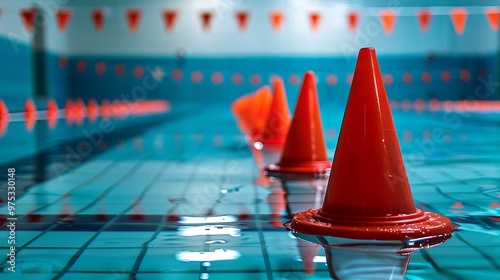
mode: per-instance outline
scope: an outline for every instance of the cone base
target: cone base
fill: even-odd
[[[293,177],[323,178],[329,176],[331,167],[331,161],[311,161],[309,162],[298,162],[291,164],[283,164],[279,162],[275,164],[270,164],[265,167],[264,171],[266,175],[280,178]]]
[[[417,213],[410,215],[402,215],[394,216],[389,220],[385,217],[370,217],[363,221],[348,217],[343,217],[343,219],[334,219],[325,218],[320,209],[311,209],[296,214],[288,225],[287,228],[295,232],[312,235],[330,236],[353,239],[380,240],[404,240],[429,237],[450,235],[456,228],[449,219],[441,215],[431,212],[427,212],[417,209]],[[409,220],[406,216],[412,216]]]

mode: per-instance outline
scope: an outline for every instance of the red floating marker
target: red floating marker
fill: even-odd
[[[105,73],[106,71],[106,64],[103,62],[100,62],[96,63],[95,67],[95,71],[97,75],[101,75]]]
[[[203,79],[203,75],[201,71],[193,71],[191,75],[191,79],[193,83],[198,83],[202,82]]]
[[[210,29],[211,21],[212,23],[213,14],[210,12],[204,12],[200,15],[201,17],[202,29],[205,30],[205,31]]]
[[[485,10],[485,14],[489,24],[493,31],[498,31],[500,23],[500,9],[496,8],[486,8]]]
[[[412,83],[413,79],[412,74],[407,72],[405,73],[404,73],[402,78],[405,83],[408,84]]]
[[[105,211],[104,207],[101,203],[101,205],[99,205],[99,207],[98,211],[96,215],[96,220],[101,221],[106,221],[108,218]]]
[[[255,86],[257,86],[261,84],[262,83],[262,79],[260,75],[258,74],[252,74],[250,77],[250,83]]]
[[[295,86],[300,84],[300,77],[298,75],[294,74],[293,74],[289,77],[288,81],[291,85]]]
[[[258,138],[258,141],[265,145],[263,147],[270,146],[282,147],[285,143],[290,122],[290,112],[288,106],[287,98],[284,86],[283,81],[280,77],[275,77],[273,80],[273,96],[266,124],[262,133]]]
[[[242,84],[243,82],[243,76],[239,73],[234,73],[231,77],[231,81],[236,85]]]
[[[397,18],[397,16],[395,12],[390,10],[382,10],[380,13],[381,24],[384,32],[388,35],[391,35],[393,32]]]
[[[279,31],[281,28],[282,24],[284,20],[284,14],[280,11],[274,11],[270,13],[271,28],[272,26],[273,31]]]
[[[83,122],[85,116],[85,112],[86,110],[84,101],[80,98],[74,102],[74,120],[77,125],[81,125]]]
[[[441,72],[441,79],[444,83],[448,83],[451,79],[451,74],[450,72],[445,70]]]
[[[106,99],[101,100],[100,113],[101,117],[105,120],[108,120],[112,115],[112,110],[110,102]]]
[[[455,31],[458,35],[462,35],[465,29],[468,14],[466,9],[462,8],[452,8],[450,14]]]
[[[383,79],[385,84],[388,85],[392,85],[394,81],[393,76],[390,74],[384,74]]]
[[[175,25],[175,24],[177,17],[177,11],[173,10],[165,10],[163,13],[163,17],[165,25],[166,30],[168,31],[172,31]]]
[[[350,12],[349,13],[347,18],[348,20],[348,25],[350,32],[354,33],[356,32],[360,16],[358,12],[352,11]]]
[[[86,67],[86,62],[84,61],[78,61],[76,66],[78,71],[78,72],[82,72],[85,71]]]
[[[432,15],[430,11],[428,10],[419,10],[417,14],[418,22],[419,22],[419,26],[422,32],[427,32],[429,28]]]
[[[242,32],[246,31],[248,22],[249,14],[248,12],[244,11],[239,11],[241,12],[237,12],[235,15],[239,30]]]
[[[95,99],[91,99],[88,101],[87,108],[87,114],[90,122],[92,123],[96,121],[99,114],[99,106]]]
[[[61,67],[61,69],[66,67],[68,63],[68,59],[65,57],[60,57],[58,61],[58,65],[60,69]]]
[[[7,108],[3,100],[0,99],[0,137],[1,137],[6,133],[9,121],[9,113]]]
[[[56,19],[59,32],[64,32],[67,28],[69,21],[72,15],[72,11],[69,9],[58,9],[56,13]]]
[[[144,74],[144,68],[141,66],[135,66],[133,69],[133,76],[136,78],[141,78]]]
[[[309,71],[304,74],[303,81],[297,101],[295,110],[281,158],[278,163],[269,165],[264,169],[268,174],[273,176],[288,175],[322,176],[329,173],[331,164],[327,157],[325,141],[317,93],[315,76],[313,72]]]
[[[452,208],[459,209],[464,208],[463,203],[459,201],[455,202],[451,207]]]
[[[359,53],[352,85],[346,108],[323,205],[320,209],[312,209],[296,214],[289,225],[290,230],[304,234],[341,237],[343,238],[379,240],[404,240],[439,236],[443,237],[450,236],[455,228],[449,219],[437,214],[420,210],[415,207],[407,177],[387,97],[374,48],[362,48]]]
[[[219,85],[221,84],[223,80],[223,76],[222,73],[218,72],[213,72],[211,76],[211,80],[214,85]]]
[[[142,12],[140,10],[136,9],[127,10],[125,15],[127,20],[128,28],[129,32],[134,33],[136,32],[139,26],[140,20],[142,16]]]
[[[104,26],[104,20],[105,14],[103,9],[99,8],[95,9],[94,8],[91,12],[91,16],[94,26],[95,30],[98,32],[102,30]]]
[[[25,28],[27,31],[31,31],[33,28],[36,15],[36,9],[34,8],[31,8],[27,9],[22,9],[20,13],[21,14],[21,18]]]
[[[53,128],[56,126],[58,119],[58,109],[59,111],[57,104],[54,99],[50,99],[47,103],[47,108],[46,112],[49,128]]]
[[[182,79],[183,77],[183,73],[181,69],[175,69],[171,71],[173,72],[172,73],[171,75],[173,80],[178,81]]]
[[[422,75],[421,77],[423,82],[427,84],[431,82],[432,81],[432,77],[430,73],[426,71],[424,71],[423,73],[422,71]]]
[[[313,32],[318,31],[321,18],[321,14],[318,12],[312,12],[309,16],[310,26],[311,24],[311,29]]]
[[[120,64],[116,64],[114,70],[116,76],[120,76],[124,75],[125,71],[125,66],[123,64],[119,63]]]
[[[463,82],[468,82],[470,78],[470,72],[466,69],[462,69],[459,74],[460,78]]]
[[[337,76],[334,74],[328,74],[326,78],[327,84],[331,86],[333,86],[337,84],[338,80]]]
[[[36,223],[41,221],[43,217],[42,215],[34,213],[35,212],[30,211],[27,215],[27,221],[31,223]]]
[[[28,131],[32,130],[36,122],[38,114],[34,103],[32,99],[28,99],[25,104],[24,112],[25,122],[26,127]]]

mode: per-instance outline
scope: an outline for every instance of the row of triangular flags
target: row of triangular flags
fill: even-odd
[[[462,35],[466,27],[468,12],[466,8],[451,8],[450,15],[453,26],[457,34]],[[398,14],[392,10],[381,10],[379,13],[380,22],[385,33],[389,35],[393,32],[397,20]],[[143,12],[138,9],[129,9],[125,11],[125,18],[130,32],[137,32]],[[59,32],[65,32],[72,16],[72,9],[60,9],[55,12],[55,17]],[[492,30],[498,31],[500,23],[500,8],[492,7],[484,9],[485,16]],[[416,11],[416,16],[420,29],[425,33],[429,28],[433,14],[430,9],[421,9]],[[101,8],[96,8],[91,11],[90,16],[96,31],[102,30],[104,26],[106,15],[106,10]],[[164,10],[162,13],[164,24],[167,31],[173,30],[180,13],[175,10]],[[31,8],[21,10],[20,15],[26,29],[31,31],[35,23],[36,9]],[[271,28],[275,31],[279,31],[285,20],[285,14],[280,11],[276,10],[270,12],[269,17]],[[239,11],[235,13],[235,19],[238,27],[241,32],[246,31],[250,16],[249,11]],[[351,32],[356,32],[361,15],[358,11],[351,11],[346,14],[348,27]],[[201,26],[203,30],[208,31],[215,17],[215,13],[208,11],[200,13]],[[321,12],[310,12],[308,15],[311,31],[318,31],[322,17]]]

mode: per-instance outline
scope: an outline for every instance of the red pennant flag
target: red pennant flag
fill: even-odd
[[[104,25],[104,19],[105,13],[104,15],[104,10],[100,8],[99,8],[92,10],[91,15],[95,30],[97,31],[101,31]]]
[[[237,21],[238,27],[241,32],[245,31],[247,27],[248,19],[249,15],[248,12],[244,11],[239,11],[241,12],[237,12],[235,16]]]
[[[202,24],[202,28],[205,30],[207,30],[211,27],[210,26],[212,19],[213,16],[211,12],[203,12],[201,15]]]
[[[420,10],[417,15],[420,28],[422,32],[427,32],[428,28],[429,28],[430,22],[432,15],[429,10]]]
[[[56,13],[56,18],[58,29],[60,32],[64,32],[66,29],[68,25],[70,19],[72,15],[72,11],[69,9],[59,9]]]
[[[321,18],[321,14],[317,12],[313,12],[309,15],[310,25],[311,23],[311,28],[313,32],[317,31],[319,28],[319,26]]]
[[[280,11],[273,11],[272,13],[271,11],[270,17],[272,29],[275,31],[279,31],[283,22],[284,18],[284,14]]]
[[[496,8],[486,8],[485,12],[488,22],[490,25],[493,31],[498,31],[500,23],[500,9]]]
[[[358,12],[352,11],[348,14],[348,24],[349,30],[353,33],[355,33],[358,25],[359,19],[360,16]]]
[[[163,14],[163,18],[165,23],[165,27],[167,31],[170,31],[174,28],[175,22],[177,18],[177,12],[174,10],[165,10]]]
[[[383,30],[387,35],[391,35],[394,29],[397,18],[397,17],[396,13],[390,10],[382,10],[380,13],[380,17]]]
[[[34,8],[31,8],[27,9],[22,9],[21,12],[21,17],[24,25],[27,31],[31,31],[33,29],[35,17],[36,15],[36,9]]]
[[[133,9],[126,11],[126,16],[129,32],[134,33],[136,32],[139,26],[140,18],[141,20],[142,13],[140,10],[136,9]]]
[[[465,29],[467,17],[467,10],[463,8],[453,8],[450,13],[454,29],[458,35],[462,35]]]

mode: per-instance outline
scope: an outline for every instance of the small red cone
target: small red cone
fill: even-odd
[[[59,111],[57,104],[54,99],[50,99],[47,103],[47,109],[46,111],[49,128],[53,128],[57,125],[58,117],[58,109]]]
[[[264,169],[268,174],[273,176],[288,175],[302,175],[323,176],[329,173],[331,163],[327,157],[325,141],[318,100],[315,77],[313,72],[309,71],[305,73],[292,121],[289,130],[281,158],[278,163],[269,165]]]
[[[102,30],[104,26],[104,20],[105,14],[103,9],[99,8],[92,10],[91,15],[92,20],[94,25],[95,30],[98,32]]]
[[[353,80],[341,129],[326,193],[322,208],[309,210],[296,214],[289,226],[291,230],[305,234],[331,236],[356,239],[403,240],[435,236],[450,236],[455,228],[449,219],[436,213],[426,212],[415,207],[407,177],[387,97],[374,48],[362,48],[359,53]]]
[[[287,135],[290,123],[290,114],[285,90],[283,80],[277,76],[273,80],[273,86],[274,92],[266,124],[264,130],[257,140],[265,146],[283,146],[286,140]]]
[[[24,111],[25,123],[27,130],[30,131],[32,130],[36,122],[38,114],[34,103],[32,99],[28,99],[26,102]]]
[[[238,127],[242,133],[248,133],[250,130],[250,125],[246,119],[247,119],[245,115],[247,110],[251,106],[253,95],[251,94],[247,94],[240,97],[234,101],[231,105],[231,111],[235,118],[237,122]]]
[[[267,121],[269,110],[272,100],[272,96],[270,88],[268,86],[264,86],[257,91],[254,95],[252,99],[251,104],[244,114],[244,118],[249,125],[250,129],[249,133],[252,138],[255,138],[262,134],[264,128]]]

